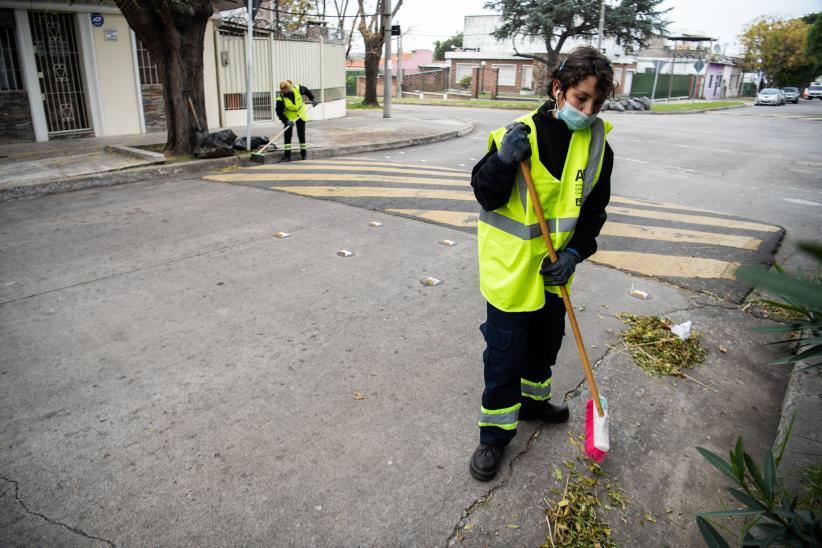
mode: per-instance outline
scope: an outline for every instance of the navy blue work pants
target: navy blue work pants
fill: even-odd
[[[526,394],[535,385],[546,385],[550,391],[551,366],[555,364],[564,334],[565,310],[562,298],[546,291],[546,302],[543,308],[530,312],[504,312],[487,303],[487,320],[480,328],[487,344],[483,355],[485,387],[482,398],[483,413],[497,413],[514,408],[508,415],[514,415],[505,427],[485,426],[482,417],[480,421],[480,442],[493,445],[506,446],[516,434],[515,422],[520,404],[526,399],[528,404],[539,404],[538,400],[533,400]],[[549,396],[542,396],[546,400]]]

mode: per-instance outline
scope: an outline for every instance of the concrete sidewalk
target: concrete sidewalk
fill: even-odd
[[[0,145],[0,201],[102,186],[107,186],[173,175],[178,176],[209,171],[232,165],[248,164],[247,155],[205,160],[195,160],[157,165],[154,160],[114,151],[110,147],[156,147],[165,143],[166,133],[159,133],[115,137],[53,140],[45,143],[21,143]],[[404,109],[388,119],[383,118],[382,110],[349,110],[345,118],[308,122],[307,140],[312,158],[321,158],[374,150],[391,149],[455,138],[469,133],[473,128],[472,123],[439,114],[437,110]],[[254,125],[252,135],[274,135],[282,129],[281,123]],[[245,136],[245,127],[232,128],[238,136]]]

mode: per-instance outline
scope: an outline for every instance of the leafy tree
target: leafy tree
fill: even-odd
[[[512,39],[516,55],[536,60],[551,68],[555,67],[560,51],[569,39],[595,37],[598,31],[600,8],[602,0],[495,0],[486,2],[485,7],[499,12],[503,24],[492,33],[499,40]],[[654,33],[664,33],[669,22],[663,16],[670,10],[658,8],[663,0],[621,0],[615,6],[605,3],[605,18],[604,35],[613,38],[620,44],[639,48],[645,47]],[[515,46],[517,38],[543,39],[548,54],[520,53]]]
[[[205,119],[205,106],[203,76],[203,49],[206,26],[213,12],[212,0],[114,0],[118,7],[137,36],[150,52],[153,61],[157,64],[162,76],[167,129],[167,139],[165,150],[175,154],[190,153],[198,144],[196,125],[189,103],[189,97],[201,120]]]
[[[768,86],[779,87],[789,85],[805,86],[815,77],[820,64],[808,53],[810,24],[799,19],[784,20],[766,17],[762,17],[749,25],[740,37],[744,49],[743,68],[753,71],[763,71],[764,81]]]
[[[435,49],[433,55],[433,60],[445,60],[445,53],[456,47],[462,48],[463,42],[463,33],[459,33],[443,41],[435,40]]]
[[[270,0],[262,4],[269,3],[268,9],[272,14],[275,28],[292,32],[304,27],[306,22],[311,16],[309,12],[315,9],[315,0]]]
[[[813,77],[822,74],[822,16],[818,17],[815,17],[815,21],[810,25],[812,25],[808,32],[807,41],[807,53],[808,55],[816,65]]]
[[[365,73],[366,81],[365,94],[362,105],[378,106],[377,95],[377,80],[384,41],[384,35],[382,31],[382,13],[384,9],[384,0],[377,0],[375,9],[370,15],[370,20],[366,21],[367,16],[364,0],[358,0],[358,10],[357,15],[359,19],[358,29],[362,35],[365,46]],[[396,14],[404,0],[397,0],[392,11],[392,19]],[[392,85],[389,81],[384,85]]]

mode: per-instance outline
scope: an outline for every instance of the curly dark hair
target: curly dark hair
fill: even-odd
[[[588,46],[581,46],[572,50],[561,64],[551,72],[551,80],[548,91],[549,96],[555,101],[557,100],[553,95],[553,80],[558,80],[560,84],[560,90],[564,92],[592,75],[597,78],[596,89],[599,93],[601,102],[612,96],[614,92],[614,73],[609,59],[594,47]]]

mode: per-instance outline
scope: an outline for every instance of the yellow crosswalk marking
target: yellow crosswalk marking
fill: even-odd
[[[327,174],[320,171],[357,171],[347,175],[351,178],[355,180],[358,173],[385,173],[423,175],[439,176],[445,178],[454,178],[466,181],[470,181],[470,177],[465,172],[456,172],[440,170],[429,170],[408,168],[400,169],[379,166],[331,165],[307,165],[304,163],[297,163],[299,164],[274,167],[269,165],[256,166],[251,168],[255,172],[276,173],[276,174],[308,171],[314,173],[317,180],[322,180]]]
[[[457,186],[463,186],[470,189],[468,180],[436,178],[410,177],[382,175],[348,174],[333,173],[329,174],[303,173],[228,173],[230,174],[211,175],[205,176],[204,179],[221,182],[261,182],[290,181],[330,181],[363,182],[392,183],[430,185]],[[473,198],[473,192],[465,192]]]
[[[734,279],[734,271],[741,263],[704,258],[684,257],[637,252],[617,251],[599,251],[589,258],[591,262],[649,276],[660,276],[692,278]]]
[[[660,202],[655,202],[639,199],[612,195],[610,199],[610,203],[616,203],[628,205],[640,205],[665,209],[672,209],[715,214],[719,212],[672,203]]]
[[[478,216],[478,212],[470,212],[435,210],[397,209],[387,209],[386,212],[391,213],[397,213],[403,215],[427,220],[447,225],[468,228],[477,226]]]
[[[464,174],[470,174],[469,171],[437,166],[430,166],[423,164],[417,164],[379,161],[360,159],[354,159],[336,158],[338,159],[308,160],[300,163],[304,165],[315,165],[319,166],[335,164],[340,165],[354,165],[359,167],[372,166],[398,167],[405,168],[430,169],[441,170]]]
[[[665,241],[680,243],[692,243],[731,247],[750,250],[755,250],[762,244],[762,240],[746,236],[739,236],[692,230],[611,222],[606,222],[600,235],[637,238],[641,239]]]
[[[781,228],[771,225],[713,217],[686,214],[682,214],[644,210],[615,206],[607,207],[607,212],[635,217],[685,222],[685,223],[729,228],[768,232],[777,232]]]
[[[271,189],[300,195],[316,197],[333,197],[356,198],[363,197],[386,198],[410,198],[441,199],[471,201],[475,199],[472,193],[463,191],[428,189],[402,188],[370,187],[359,186],[355,187],[309,186],[275,186]]]
[[[731,247],[750,250],[755,250],[761,245],[762,240],[751,237],[673,228],[638,225],[623,223],[607,222],[601,231],[601,235],[627,237],[646,240],[668,241],[678,243],[693,243]],[[395,213],[457,227],[472,228],[477,226],[478,216],[477,212],[434,210],[402,209],[387,209],[387,213]]]

